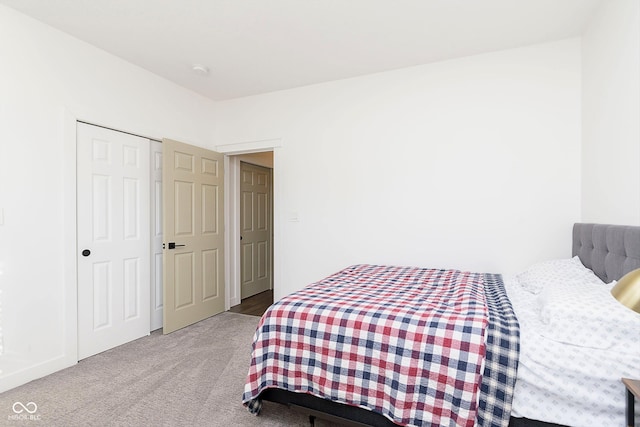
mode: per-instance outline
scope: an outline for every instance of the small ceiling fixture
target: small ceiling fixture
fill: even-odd
[[[192,71],[196,74],[200,75],[205,76],[209,74],[209,68],[201,64],[193,64],[192,67]]]

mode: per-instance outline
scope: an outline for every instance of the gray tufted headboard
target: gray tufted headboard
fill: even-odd
[[[582,263],[605,282],[609,282],[620,279],[623,275],[635,269],[640,268],[640,226],[630,226],[582,223],[575,223],[573,229],[573,243],[572,252],[573,256],[578,255]]]

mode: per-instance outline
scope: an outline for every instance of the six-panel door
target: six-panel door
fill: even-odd
[[[241,162],[241,198],[240,202],[241,214],[240,224],[241,228],[241,299],[246,298],[269,289],[271,285],[271,261],[272,257],[271,250],[271,172],[268,168]]]
[[[165,139],[163,143],[163,204],[164,268],[163,283],[164,287],[163,332],[168,333],[224,311],[224,234],[223,175],[224,155],[212,151]]]
[[[105,350],[149,334],[150,326],[149,296],[150,260],[149,140],[142,138],[78,122],[77,135],[77,156],[78,296],[78,358],[82,359]]]

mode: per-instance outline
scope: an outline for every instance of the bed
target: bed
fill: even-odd
[[[554,413],[568,411],[539,411],[546,403],[537,393],[547,395],[549,391],[527,383],[538,374],[534,372],[536,356],[529,355],[532,333],[520,326],[530,327],[529,319],[521,326],[516,317],[517,309],[531,305],[526,298],[540,300],[552,292],[548,290],[524,291],[521,283],[535,276],[535,268],[504,282],[501,275],[409,267],[359,265],[349,267],[279,301],[265,313],[256,332],[251,363],[243,400],[252,412],[259,413],[262,400],[274,401],[306,411],[312,421],[315,416],[356,425],[389,426],[400,425],[527,426],[567,420]],[[567,260],[593,269],[587,271],[603,285],[640,266],[640,227],[575,224],[574,229],[573,260]],[[528,405],[533,394],[538,405]],[[622,426],[625,413],[619,412]]]

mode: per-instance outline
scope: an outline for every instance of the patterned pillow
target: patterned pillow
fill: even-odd
[[[636,351],[640,346],[640,314],[636,313],[619,303],[610,293],[611,285],[587,283],[566,282],[558,286],[548,287],[541,291],[538,297],[539,317],[543,325],[539,332],[543,336],[558,342],[583,347],[598,349],[618,348],[622,351]]]
[[[521,287],[534,294],[538,294],[544,289],[548,287],[554,287],[559,284],[568,282],[587,283],[602,285],[603,283],[592,271],[587,269],[581,262],[577,256],[570,259],[559,259],[546,261],[535,264],[520,274],[516,275],[516,279]]]

